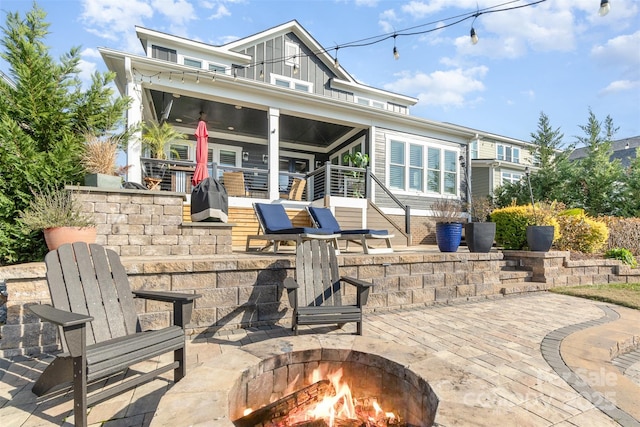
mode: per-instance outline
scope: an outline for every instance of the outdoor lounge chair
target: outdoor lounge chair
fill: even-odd
[[[341,228],[338,222],[330,209],[318,207],[308,206],[307,209],[312,220],[316,227],[330,230],[339,235],[338,240],[345,240],[347,250],[349,242],[353,242],[362,246],[364,253],[368,254],[381,253],[391,253],[393,251],[390,239],[395,235],[389,234],[387,230],[359,229],[349,229],[345,230]],[[367,240],[379,240],[381,239],[386,242],[386,248],[373,248],[368,245]]]
[[[290,190],[288,194],[281,195],[281,198],[290,200],[294,200],[298,201],[302,200],[302,198],[305,188],[306,184],[306,180],[299,178],[294,178],[291,185]]]
[[[285,241],[295,241],[297,246],[302,240],[309,239],[331,239],[334,241],[338,236],[328,229],[309,227],[294,227],[285,210],[284,206],[280,204],[252,203],[259,225],[259,230],[264,234],[251,235],[247,236],[246,249],[247,253],[251,249],[250,244],[251,240],[261,240],[271,242],[266,246],[259,249],[260,251],[272,245],[274,253],[278,251],[279,243]]]
[[[227,192],[227,196],[236,196],[243,197],[247,196],[247,192],[245,184],[244,173],[240,171],[236,172],[223,172],[223,184]]]
[[[347,322],[357,322],[357,334],[362,336],[362,308],[367,302],[369,291],[372,284],[367,282],[350,277],[340,276],[337,259],[334,247],[328,241],[316,240],[305,240],[298,245],[296,251],[296,267],[295,280],[290,277],[285,279],[284,286],[287,291],[290,305],[293,309],[292,330],[298,335],[298,325],[316,325],[337,323],[340,327]],[[345,290],[341,288],[343,283],[355,286],[357,292],[343,294]],[[355,300],[351,306],[342,302],[342,297],[350,297]]]
[[[173,370],[174,382],[178,381],[186,375],[185,333],[184,328],[190,321],[194,301],[200,295],[155,291],[131,291],[125,270],[116,252],[98,245],[78,242],[71,244],[66,244],[48,253],[45,258],[47,280],[53,305],[33,305],[28,308],[44,321],[51,322],[59,327],[63,350],[45,369],[33,387],[33,392],[40,397],[64,386],[73,388],[74,406],[74,421],[76,426],[87,426],[87,407],[153,379],[160,374]],[[159,330],[140,332],[140,324],[136,314],[134,297],[173,303],[173,325]],[[123,380],[88,395],[88,383],[123,373],[134,364],[151,359],[173,351],[173,361],[156,367],[153,371],[127,377]]]

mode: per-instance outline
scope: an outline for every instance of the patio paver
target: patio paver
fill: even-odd
[[[610,352],[611,340],[636,339],[640,333],[640,311],[608,305],[621,318],[602,324],[597,323],[605,314],[601,303],[545,292],[478,302],[436,306],[415,309],[367,313],[363,336],[387,340],[426,351],[429,357],[423,361],[428,368],[426,376],[440,400],[436,421],[439,426],[484,426],[507,425],[530,426],[599,426],[640,425],[637,417],[632,417],[621,424],[611,418],[573,388],[547,362],[541,352],[548,346],[559,345],[561,358],[555,362],[566,362],[569,370],[587,376],[596,369],[618,377],[598,385],[598,391],[606,395],[626,413],[635,413],[635,408],[628,407],[640,393],[640,385],[637,381],[640,363],[630,359],[622,370],[605,358],[594,359],[592,352]],[[2,426],[50,426],[71,424],[69,397],[62,396],[37,405],[31,390],[34,380],[50,358],[44,357],[0,359],[0,417]],[[90,425],[121,426],[145,426],[151,423],[158,404],[172,406],[172,383],[167,376],[94,406],[89,413]],[[275,326],[222,333],[211,336],[192,337],[188,350],[190,368],[207,363],[217,356],[245,344],[290,335],[289,330]],[[355,325],[347,325],[343,330],[332,327],[301,328],[300,334],[319,333],[342,334],[355,332]],[[591,321],[586,327],[577,327],[565,336],[555,335],[554,331]],[[197,379],[203,383],[210,380],[205,376]],[[183,425],[189,425],[189,419],[184,419]]]

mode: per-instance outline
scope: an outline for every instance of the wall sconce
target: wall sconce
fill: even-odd
[[[248,161],[249,159],[249,152],[243,151],[242,154],[243,161]]]
[[[262,160],[264,164],[267,164],[268,162],[268,155],[264,154],[263,153]]]
[[[315,167],[316,169],[320,168],[323,164],[323,162],[319,160],[316,160],[315,163]]]

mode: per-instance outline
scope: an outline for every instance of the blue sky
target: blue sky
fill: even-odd
[[[400,59],[393,59],[393,38],[371,46],[339,49],[340,64],[356,79],[366,84],[419,98],[419,102],[411,111],[412,115],[474,128],[527,141],[536,129],[540,111],[548,115],[554,128],[561,127],[566,145],[585,133],[578,126],[587,124],[589,107],[601,121],[609,114],[619,128],[616,139],[640,135],[640,2],[636,0],[610,0],[611,12],[604,17],[598,16],[599,0],[549,0],[534,6],[480,16],[472,23],[480,39],[476,45],[470,44],[471,19],[447,28],[420,35],[395,37]],[[219,45],[295,19],[325,48],[384,34],[402,33],[405,29],[419,26],[416,31],[440,28],[452,17],[505,3],[505,7],[519,6],[534,1],[483,0],[191,0],[39,0],[38,5],[46,11],[51,33],[47,40],[56,58],[75,46],[82,46],[82,76],[87,79],[93,70],[106,70],[96,48],[106,47],[142,54],[142,48],[135,36],[135,25]],[[7,11],[25,13],[33,3],[27,0],[0,0],[3,27]],[[8,72],[7,63],[0,61],[0,70]]]

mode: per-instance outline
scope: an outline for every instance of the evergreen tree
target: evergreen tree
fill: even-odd
[[[576,138],[578,142],[586,147],[587,156],[576,163],[574,177],[571,188],[574,198],[569,205],[584,208],[587,213],[593,216],[604,215],[622,215],[624,200],[623,169],[619,159],[611,160],[613,136],[618,129],[614,125],[611,117],[607,116],[603,123],[599,122],[590,108],[587,124],[580,126],[586,136]]]
[[[8,63],[11,82],[0,78],[0,190],[0,265],[40,259],[46,250],[41,233],[27,234],[16,220],[33,195],[33,190],[47,186],[56,187],[79,182],[83,175],[79,160],[83,146],[83,133],[87,132],[99,135],[113,131],[121,125],[129,101],[125,98],[113,99],[113,92],[108,86],[114,79],[113,73],[94,73],[91,87],[84,91],[78,77],[80,56],[78,47],[72,48],[57,61],[52,58],[45,43],[49,25],[45,21],[46,13],[35,5],[23,18],[17,13],[7,13],[3,34],[1,58]]]

